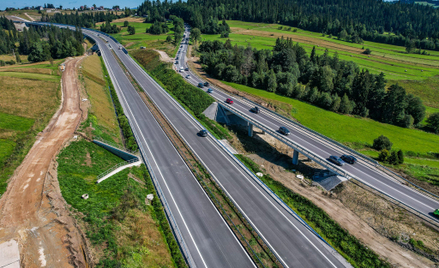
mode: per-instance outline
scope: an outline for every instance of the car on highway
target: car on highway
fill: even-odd
[[[188,66],[186,69],[185,67],[185,71],[189,71],[189,70]]]
[[[254,107],[249,110],[254,113],[258,114],[260,110],[259,109],[257,106]]]
[[[345,162],[351,164],[355,164],[357,161],[358,160],[354,157],[350,155],[342,155],[340,158]]]
[[[178,60],[179,59],[178,55],[175,59]]]
[[[210,83],[206,82],[205,81],[204,86],[208,87],[206,86],[209,86],[209,84]]]
[[[231,104],[233,104],[233,100],[231,98],[227,98],[226,101],[226,103]]]
[[[203,88],[203,83],[198,83],[198,87],[201,88]]]
[[[438,219],[439,217],[439,209],[436,209],[433,213],[433,215],[437,217]]]
[[[207,91],[207,93],[212,93],[213,91],[210,87]]]
[[[181,49],[183,46],[180,46]]]
[[[332,155],[333,156],[331,156],[327,159],[331,162],[340,166],[343,166],[345,163],[340,157]]]
[[[186,75],[186,79],[189,79],[190,77],[190,75]]]
[[[179,62],[177,61],[175,61],[175,64],[179,64]]]
[[[207,137],[208,135],[208,134],[207,130],[204,129],[202,130],[198,133],[199,135],[199,136],[203,137]]]
[[[284,135],[289,135],[290,133],[289,129],[285,128],[287,127],[282,126],[279,128],[279,132]]]

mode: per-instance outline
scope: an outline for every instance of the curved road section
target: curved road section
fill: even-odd
[[[267,244],[285,267],[343,267],[350,266],[337,252],[328,245],[288,207],[214,138],[210,134],[206,139],[196,135],[203,127],[161,87],[129,56],[125,54],[123,50],[115,49],[114,51],[134,78],[175,128],[207,168],[214,178]],[[121,45],[105,36],[113,48]],[[126,93],[135,96],[136,92],[128,93],[128,89],[123,89]],[[240,265],[231,265],[236,268]],[[109,64],[112,69],[113,64]]]
[[[286,126],[292,133],[288,136],[282,136],[287,140],[299,145],[306,150],[313,153],[316,161],[331,168],[334,165],[326,160],[331,155],[353,154],[351,152],[328,139],[326,139],[299,125],[261,106],[250,101],[232,96],[213,86],[208,87],[213,89],[211,96],[213,97],[226,108],[232,112],[236,111],[253,121],[250,122],[264,127],[273,132],[277,132],[280,126]],[[439,224],[439,220],[433,216],[433,211],[439,208],[439,201],[429,197],[418,191],[403,184],[387,174],[376,168],[375,164],[366,159],[357,157],[359,161],[353,165],[346,164],[337,168],[350,176],[413,209]],[[195,86],[206,81],[189,71],[184,71],[188,67],[185,53],[187,50],[188,42],[182,41],[180,50],[178,64],[175,64],[177,70],[184,69],[180,74],[186,77],[189,73],[191,78],[185,79]],[[249,110],[257,105],[261,112],[258,114],[254,114]],[[231,106],[225,102],[227,98],[232,98],[234,102]],[[184,36],[189,37],[189,32],[187,29]],[[207,92],[207,86],[202,89]]]

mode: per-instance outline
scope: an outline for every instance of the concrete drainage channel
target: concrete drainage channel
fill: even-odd
[[[156,120],[160,125],[178,152],[190,169],[206,193],[245,249],[258,267],[282,267],[282,265],[270,249],[252,227],[246,219],[223,192],[221,188],[216,183],[205,167],[201,163],[189,147],[161,112],[143,91],[126,69],[122,63],[118,61],[120,65],[124,70],[129,79],[153,115]],[[263,258],[259,256],[267,256]]]

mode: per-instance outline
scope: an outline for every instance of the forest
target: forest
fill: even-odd
[[[425,116],[425,108],[420,98],[406,92],[404,88],[397,84],[391,85],[386,91],[386,80],[383,73],[377,75],[369,73],[368,70],[362,70],[353,62],[344,61],[339,59],[337,53],[331,56],[327,51],[322,55],[318,56],[315,51],[315,46],[309,56],[303,47],[289,39],[278,38],[273,50],[258,50],[251,47],[244,47],[232,46],[229,39],[224,43],[217,41],[204,41],[199,45],[200,61],[205,71],[216,78],[257,88],[305,101],[331,111],[371,118],[378,121],[409,128],[422,122]]]
[[[439,10],[431,7],[412,3],[394,2],[385,2],[377,0],[293,0],[289,1],[281,0],[256,0],[252,1],[236,0],[226,0],[222,1],[210,0],[190,0],[186,2],[148,1],[141,4],[137,11],[139,16],[146,16],[147,22],[151,22],[163,20],[171,14],[181,17],[193,27],[199,28],[203,33],[210,33],[221,34],[222,30],[218,26],[218,22],[225,20],[239,20],[253,22],[276,23],[290,26],[334,36],[346,41],[360,43],[364,40],[406,46],[411,48],[439,50]],[[408,52],[415,52],[417,51],[410,48]]]

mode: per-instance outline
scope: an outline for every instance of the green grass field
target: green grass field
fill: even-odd
[[[290,114],[302,124],[322,134],[340,142],[347,144],[355,144],[372,145],[374,139],[381,135],[387,136],[393,143],[393,148],[425,154],[429,152],[439,152],[439,136],[431,133],[424,132],[419,130],[403,128],[392,125],[382,123],[369,119],[337,114],[297,100],[261,90],[237,84],[221,81],[225,84],[244,92],[270,100],[274,100],[289,104],[294,108]]]
[[[3,164],[6,159],[6,158],[10,156],[14,149],[16,144],[14,141],[5,139],[0,139],[0,168],[4,167],[3,166]]]
[[[0,113],[0,129],[12,130],[21,131],[26,131],[30,129],[34,123],[33,119],[17,116],[4,113]]]

